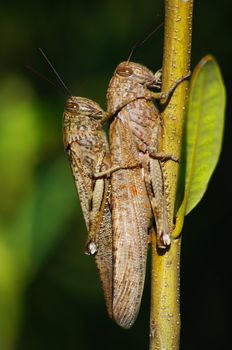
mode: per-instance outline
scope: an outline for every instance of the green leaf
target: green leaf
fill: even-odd
[[[180,173],[181,177],[179,191],[184,187],[184,194],[182,203],[176,216],[176,226],[172,236],[177,238],[182,229],[184,218],[199,202],[203,196],[207,188],[210,179],[218,161],[221,149],[223,134],[225,103],[226,99],[225,88],[218,64],[213,56],[207,54],[198,64],[195,68],[191,77],[189,98],[186,119],[183,147],[182,153],[184,160],[180,169]]]
[[[226,98],[225,89],[219,67],[214,57],[207,55],[199,62],[193,73],[190,86],[190,92],[186,125],[187,136],[186,163],[186,188],[185,193],[186,197],[186,203],[185,216],[199,203],[207,188],[208,183],[218,161],[221,149],[223,134],[225,103]]]

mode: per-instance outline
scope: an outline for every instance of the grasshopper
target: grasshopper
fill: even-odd
[[[79,196],[84,217],[88,232],[88,240],[86,246],[86,254],[95,255],[95,260],[102,285],[108,313],[112,318],[112,219],[110,205],[110,196],[111,186],[108,178],[95,178],[94,174],[104,170],[109,167],[109,148],[107,139],[102,127],[101,120],[105,118],[105,113],[97,103],[87,98],[72,96],[70,92],[58,73],[46,55],[40,47],[39,50],[57,78],[68,97],[63,117],[63,140],[65,149],[69,157],[72,173]],[[56,85],[45,77],[47,81],[56,87]],[[38,76],[42,75],[33,70]]]
[[[72,173],[79,196],[84,217],[89,234],[86,249],[87,254],[95,255],[95,259],[100,278],[102,284],[108,312],[110,317],[112,316],[112,222],[110,206],[110,182],[107,177],[95,179],[94,174],[104,170],[109,166],[109,154],[108,143],[100,122],[104,115],[104,112],[97,103],[86,98],[70,96],[67,101],[63,117],[63,125],[64,145],[69,157]]]
[[[155,220],[159,247],[163,248],[171,244],[169,221],[168,217],[167,196],[165,192],[165,188],[162,162],[168,160],[178,161],[174,156],[165,154],[160,151],[160,142],[162,135],[162,120],[158,109],[152,100],[168,98],[172,94],[174,90],[189,74],[177,80],[168,92],[154,92],[149,89],[161,87],[161,69],[154,74],[148,69],[140,64],[127,61],[119,64],[115,71],[114,75],[110,82],[107,94],[108,106],[108,116],[115,116],[121,119],[123,124],[130,129],[139,154],[138,159],[140,159],[141,165],[145,171],[145,180]],[[125,111],[125,116],[121,113]]]
[[[159,151],[162,128],[162,123],[159,111],[153,102],[154,99],[167,98],[184,78],[179,79],[167,93],[161,92],[151,92],[151,88],[161,88],[161,70],[154,74],[143,65],[127,61],[118,65],[108,87],[107,96],[108,107],[106,117],[114,117],[110,127],[110,149],[112,162],[120,163],[125,165],[137,162],[139,168],[131,170],[121,170],[112,174],[111,178],[112,190],[113,247],[113,316],[117,323],[125,328],[129,328],[135,320],[139,310],[145,278],[147,247],[147,236],[152,208],[157,236],[158,247],[165,248],[171,243],[171,224],[168,214],[168,204],[164,179],[162,162],[169,159],[176,160],[172,155],[166,155]]]

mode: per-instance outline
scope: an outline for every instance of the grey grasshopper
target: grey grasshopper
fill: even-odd
[[[138,166],[134,169],[120,170],[111,174],[112,196],[113,243],[113,316],[117,323],[125,328],[129,328],[135,320],[139,310],[145,278],[147,249],[147,239],[151,214],[151,208],[155,221],[155,228],[157,235],[157,243],[159,247],[164,248],[171,244],[171,237],[172,223],[168,215],[168,200],[166,191],[162,161],[169,159],[177,160],[173,156],[163,154],[160,150],[160,143],[162,128],[162,123],[159,111],[153,102],[154,99],[165,98],[169,96],[175,88],[183,79],[179,79],[167,93],[154,93],[149,89],[160,88],[161,80],[161,72],[159,71],[155,74],[142,65],[127,61],[118,65],[110,82],[107,94],[108,105],[107,116],[114,116],[110,126],[110,149],[112,162],[121,163],[126,169],[126,164]]]
[[[95,174],[109,167],[109,154],[108,143],[100,122],[104,115],[104,112],[97,103],[86,98],[70,96],[67,101],[63,117],[63,133],[64,145],[69,157],[72,173],[79,196],[83,213],[88,231],[88,240],[86,248],[86,252],[95,256],[96,263],[102,284],[108,312],[110,317],[112,317],[112,220],[110,206],[110,182],[107,177],[95,179]]]

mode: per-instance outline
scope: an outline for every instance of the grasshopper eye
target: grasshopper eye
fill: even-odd
[[[122,67],[118,67],[116,71],[117,74],[123,77],[128,77],[132,75],[133,74],[133,70],[130,67],[126,66],[120,66]]]
[[[79,104],[71,101],[68,101],[66,107],[67,111],[71,112],[75,112],[79,110]]]

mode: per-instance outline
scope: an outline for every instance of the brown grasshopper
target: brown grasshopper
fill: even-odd
[[[108,312],[111,318],[112,312],[112,222],[110,206],[110,182],[108,178],[94,178],[94,174],[104,170],[109,167],[109,154],[108,143],[104,132],[101,128],[100,122],[104,115],[104,112],[97,103],[86,98],[71,96],[67,101],[63,117],[63,125],[64,145],[69,157],[72,172],[79,196],[83,213],[88,231],[88,240],[86,248],[87,254],[95,255],[95,259],[102,284]]]
[[[119,64],[110,82],[107,94],[108,108],[106,117],[115,116],[110,126],[110,149],[112,162],[121,163],[126,169],[126,164],[136,164],[142,168],[122,170],[112,173],[111,179],[112,189],[113,248],[113,316],[117,323],[125,328],[129,328],[135,320],[139,310],[145,278],[147,247],[147,236],[149,224],[151,206],[154,217],[157,236],[157,243],[159,247],[166,248],[171,242],[171,224],[168,214],[168,205],[163,174],[162,161],[169,159],[177,160],[173,156],[164,154],[159,151],[162,128],[162,122],[158,109],[153,103],[153,99],[167,98],[184,78],[179,79],[167,93],[162,92],[154,93],[150,89],[154,87],[160,89],[161,79],[161,70],[154,74],[142,65],[127,61]]]
[[[147,68],[139,64],[127,61],[119,64],[115,71],[114,75],[110,82],[107,94],[108,105],[107,116],[114,116],[122,121],[123,125],[127,125],[133,135],[133,140],[139,153],[137,159],[140,159],[140,163],[145,171],[145,180],[155,219],[159,247],[165,247],[171,244],[169,222],[162,166],[163,161],[169,160],[178,161],[174,156],[165,154],[160,151],[160,142],[162,134],[162,120],[158,109],[152,100],[168,98],[172,94],[174,90],[188,75],[177,80],[168,92],[154,92],[149,89],[161,87],[161,69],[154,74]]]
[[[72,96],[62,79],[46,55],[40,47],[39,50],[50,67],[58,79],[68,98],[63,116],[63,135],[64,147],[68,154],[73,176],[80,200],[82,209],[88,232],[88,239],[86,247],[86,254],[95,255],[95,260],[100,277],[106,302],[107,309],[110,317],[112,317],[112,219],[110,205],[110,198],[111,186],[108,178],[96,178],[95,175],[109,167],[108,163],[110,159],[108,142],[105,134],[102,128],[101,120],[106,118],[105,113],[97,103],[87,98]],[[38,72],[32,69],[33,72],[43,78],[56,87],[56,85]]]
[[[95,260],[100,277],[106,302],[107,309],[110,317],[112,317],[112,219],[110,207],[110,196],[111,186],[108,178],[96,178],[95,175],[109,167],[108,161],[110,160],[108,143],[106,136],[102,128],[101,120],[105,118],[105,113],[97,103],[87,98],[72,96],[65,84],[46,55],[40,47],[39,50],[50,67],[58,79],[65,92],[69,96],[63,116],[63,135],[64,147],[68,154],[75,183],[80,199],[82,209],[88,232],[88,239],[86,249],[87,254],[95,255]],[[35,73],[43,78],[56,87],[56,85],[45,77],[38,73],[33,69]]]

